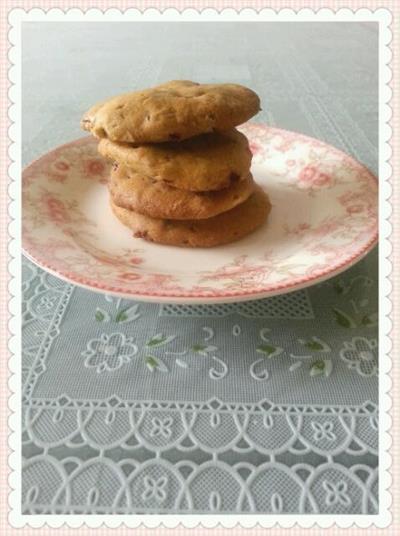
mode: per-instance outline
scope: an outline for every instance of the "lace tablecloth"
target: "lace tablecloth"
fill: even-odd
[[[24,513],[213,513],[218,512],[239,513],[376,513],[378,508],[377,251],[339,277],[303,291],[259,301],[215,306],[160,305],[130,302],[76,288],[23,261],[23,447],[22,508]],[[80,113],[97,98],[136,86],[145,86],[171,77],[213,81],[232,80],[252,86],[260,93],[265,110],[259,119],[318,137],[348,152],[375,170],[377,165],[377,33],[373,24],[261,25],[247,30],[240,49],[236,45],[237,25],[201,26],[202,51],[193,46],[193,24],[183,27],[136,27],[135,33],[125,27],[71,27],[67,32],[26,24],[23,35],[24,143],[25,162],[59,143],[80,135],[77,125]],[[112,38],[116,48],[130,44],[130,56],[115,56],[115,49],[99,50],[99,38],[103,44]],[[93,96],[93,71],[89,77],[84,65],[97,64],[102,88]],[[38,76],[33,59],[46,52],[47,69]],[[146,58],[134,53],[146,38]],[[84,34],[85,48],[77,52],[77,43]],[[225,54],[212,47],[223,42]],[[61,79],[54,85],[55,69]],[[204,60],[213,56],[215,66]],[[177,61],[176,50],[184,51]],[[101,71],[106,64],[112,72]],[[135,73],[125,65],[135,65]]]

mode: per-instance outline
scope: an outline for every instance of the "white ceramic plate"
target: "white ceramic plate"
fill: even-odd
[[[218,303],[254,299],[280,294],[306,287],[338,274],[362,258],[376,244],[378,227],[377,204],[377,180],[368,170],[349,156],[317,140],[295,133],[256,124],[246,124],[240,129],[248,136],[254,156],[252,170],[255,179],[268,192],[273,206],[268,222],[253,234],[233,244],[209,249],[188,249],[152,244],[136,238],[113,216],[108,202],[107,181],[109,166],[96,152],[97,141],[92,138],[83,138],[55,149],[30,165],[23,173],[22,195],[23,209],[23,250],[31,260],[46,270],[70,282],[97,291],[147,301],[185,303]]]

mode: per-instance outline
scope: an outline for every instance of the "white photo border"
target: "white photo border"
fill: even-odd
[[[391,495],[389,489],[392,480],[389,470],[391,463],[390,447],[392,439],[389,432],[392,422],[388,412],[391,407],[390,387],[391,351],[392,343],[390,335],[393,326],[389,316],[392,306],[390,298],[392,265],[389,258],[392,248],[390,238],[392,226],[389,220],[392,210],[390,199],[392,189],[390,180],[392,173],[390,140],[393,132],[389,124],[392,114],[390,103],[393,94],[389,84],[392,78],[391,62],[392,16],[390,10],[383,8],[372,10],[365,8],[354,11],[345,7],[335,11],[326,7],[317,11],[306,8],[295,11],[291,9],[263,9],[258,12],[250,7],[239,10],[228,8],[220,12],[210,7],[200,12],[192,8],[180,12],[174,8],[167,8],[162,12],[154,8],[147,9],[142,12],[138,9],[129,9],[123,12],[117,9],[102,10],[94,8],[85,11],[75,8],[64,11],[56,7],[47,11],[37,8],[26,11],[17,7],[9,12],[9,81],[10,159],[9,174],[10,180],[9,193],[11,200],[9,204],[10,224],[9,262],[8,267],[11,278],[9,289],[11,297],[9,304],[10,317],[9,328],[10,332],[9,347],[11,357],[9,361],[10,377],[9,386],[11,393],[9,400],[10,415],[9,456],[9,484],[12,490],[9,495],[9,523],[16,528],[25,526],[57,528],[63,526],[97,528],[101,526],[116,528],[122,525],[132,528],[143,526],[150,528],[161,526],[172,528],[180,525],[190,528],[200,525],[209,528],[219,525],[228,528],[239,526],[246,528],[258,526],[270,528],[275,526],[285,528],[297,526],[307,529],[315,525],[321,528],[336,526],[346,528],[353,526],[364,528],[375,526],[381,528],[388,527],[391,522]],[[76,22],[86,21],[99,22],[132,21],[188,21],[198,22],[221,21],[244,21],[287,22],[291,21],[374,22],[379,24],[379,235],[379,353],[380,357],[379,398],[380,415],[379,422],[379,514],[373,515],[247,515],[174,515],[22,515],[21,510],[21,398],[20,394],[21,378],[20,364],[21,348],[21,209],[20,188],[21,166],[21,22]]]

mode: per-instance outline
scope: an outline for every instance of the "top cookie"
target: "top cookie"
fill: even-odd
[[[207,132],[228,130],[248,120],[260,110],[260,102],[258,96],[251,90],[238,84],[199,84],[188,81],[172,81],[149,89],[124,94],[94,105],[83,117],[81,121],[82,128],[89,131],[98,138],[107,138],[113,141],[136,143],[145,143],[183,140]]]

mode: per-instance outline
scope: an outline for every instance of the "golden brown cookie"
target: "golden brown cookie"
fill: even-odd
[[[181,220],[202,219],[212,217],[229,210],[243,202],[253,193],[255,185],[250,173],[244,180],[238,181],[228,188],[222,190],[207,192],[193,192],[172,187],[161,181],[157,181],[152,178],[120,166],[112,170],[109,188],[112,199],[117,206],[155,218]]]
[[[111,206],[114,213],[121,222],[133,231],[134,236],[162,244],[187,247],[211,247],[235,241],[249,234],[264,223],[270,211],[271,207],[268,197],[261,188],[257,186],[255,192],[243,203],[228,211],[209,219],[180,221],[151,218],[117,206],[111,201]]]
[[[191,81],[177,81],[169,82],[149,89],[123,94],[96,104],[82,117],[81,124],[83,129],[89,131],[98,138],[107,138],[113,141],[140,143],[172,141],[177,141],[208,132],[228,130],[248,120],[260,110],[260,101],[256,93],[246,87],[235,84],[198,84]]]
[[[219,190],[227,187],[240,178],[248,175],[252,157],[247,138],[237,130],[233,129],[222,133],[203,134],[178,143],[173,142],[158,144],[150,144],[138,146],[126,143],[119,143],[104,139],[100,140],[98,148],[100,154],[140,173],[150,176],[156,180],[161,180],[177,188],[195,191]]]

